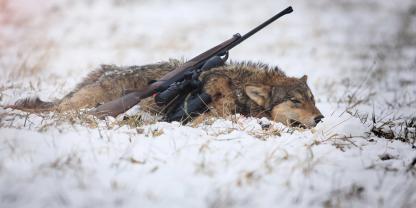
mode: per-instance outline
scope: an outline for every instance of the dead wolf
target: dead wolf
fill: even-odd
[[[211,96],[212,101],[209,105],[210,114],[222,117],[237,113],[247,116],[260,117],[265,117],[290,126],[300,126],[308,128],[316,126],[323,117],[315,105],[314,97],[307,84],[307,75],[300,78],[287,77],[278,67],[272,67],[264,63],[244,62],[231,62],[222,66],[203,72],[199,78],[203,85],[203,91]],[[51,102],[45,102],[37,98],[28,98],[19,100],[13,105],[7,106],[12,108],[32,112],[56,111],[60,112],[85,108],[91,108],[119,97],[129,90],[138,90],[144,88],[151,82],[158,79],[184,62],[172,59],[165,62],[140,66],[119,67],[112,65],[104,65],[92,72],[68,94],[61,99]],[[159,113],[163,110],[155,104],[151,97],[144,100],[139,104],[141,109],[153,113]]]

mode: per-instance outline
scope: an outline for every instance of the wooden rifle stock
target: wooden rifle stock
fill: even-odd
[[[141,101],[142,98],[149,97],[145,95],[150,93],[143,91],[136,91],[129,93],[119,98],[103,104],[90,111],[91,114],[96,116],[100,118],[102,118],[106,116],[111,116],[115,117],[120,114],[123,113]]]
[[[212,57],[225,55],[228,51],[271,23],[282,16],[290,13],[293,11],[292,7],[289,7],[275,15],[263,23],[242,36],[237,33],[231,38],[216,46],[193,58],[162,77],[157,81],[151,84],[146,88],[140,91],[132,92],[112,101],[103,104],[90,111],[90,113],[100,118],[107,116],[112,116],[114,117],[126,111],[138,103],[143,99],[151,96],[159,91],[167,89],[165,88],[173,83],[181,80],[186,72],[198,69],[208,60]]]

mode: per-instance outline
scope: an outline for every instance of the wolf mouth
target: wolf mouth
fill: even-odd
[[[306,129],[306,126],[300,122],[293,119],[290,119],[289,121],[289,125],[292,127],[297,127]]]

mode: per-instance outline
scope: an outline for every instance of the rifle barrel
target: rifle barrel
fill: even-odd
[[[293,10],[291,6],[290,6],[285,9],[272,17],[264,22],[260,25],[256,27],[242,36],[238,39],[232,43],[231,43],[229,47],[228,46],[226,52],[242,42],[256,33],[276,20],[285,15],[293,12]],[[236,35],[238,35],[237,33]]]

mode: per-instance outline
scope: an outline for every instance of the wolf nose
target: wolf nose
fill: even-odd
[[[320,116],[316,116],[314,119],[315,123],[317,124],[325,117],[322,115],[318,115]]]

